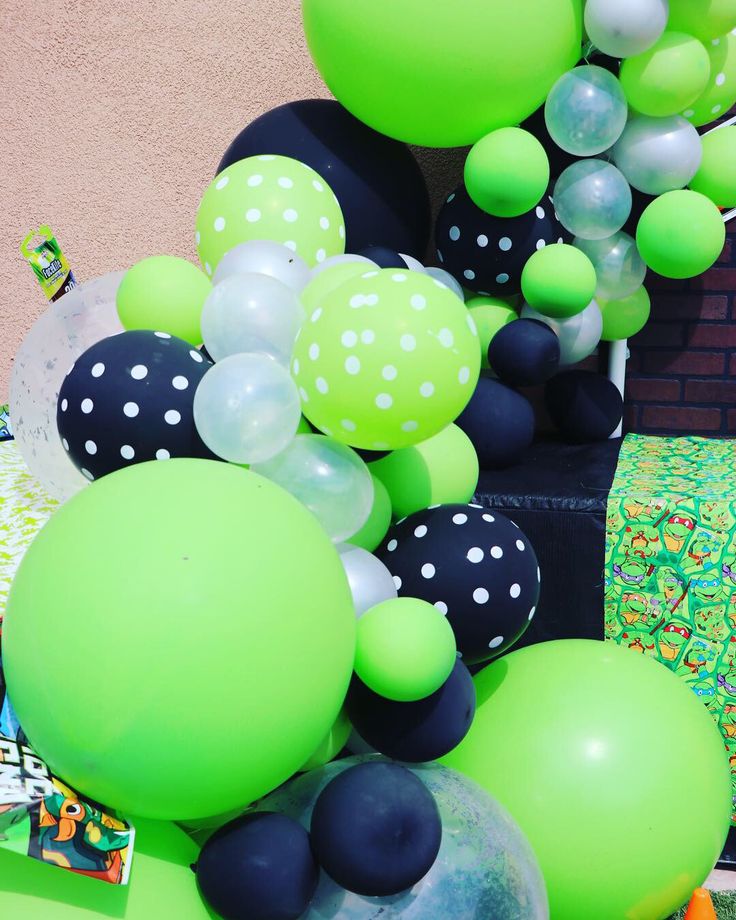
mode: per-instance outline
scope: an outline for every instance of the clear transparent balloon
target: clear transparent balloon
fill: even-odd
[[[560,221],[569,232],[586,239],[601,239],[609,236],[621,229],[631,213],[632,203],[631,188],[621,172],[612,164],[600,159],[585,159],[572,164],[563,171],[555,185],[553,195],[555,211]]]
[[[212,358],[217,361],[234,354],[262,352],[288,368],[297,335],[305,319],[305,314],[299,298],[292,289],[274,278],[257,273],[234,274],[215,285],[204,303],[201,319],[201,327],[204,344]]]
[[[656,196],[672,190],[684,188],[697,173],[702,159],[702,143],[696,128],[680,115],[663,118],[638,115],[630,119],[621,137],[613,148],[612,154],[615,163],[632,186],[642,192]]]
[[[218,264],[212,280],[214,284],[218,284],[226,278],[232,275],[248,273],[264,274],[274,278],[299,293],[308,282],[310,277],[310,269],[306,262],[291,248],[275,242],[264,240],[253,240],[239,244],[225,254]]]
[[[440,268],[430,266],[424,270],[427,275],[438,281],[457,295],[460,300],[464,301],[465,297],[463,289],[460,283],[448,272]]]
[[[587,0],[585,7],[585,27],[590,39],[596,47],[606,54],[618,58],[629,57],[643,53],[655,43],[666,27],[669,13],[667,0]]]
[[[593,156],[606,150],[618,140],[625,126],[628,112],[627,102],[622,88],[617,78],[604,69],[595,65],[583,65],[562,75],[549,93],[545,107],[545,119],[548,130],[555,143],[564,150],[578,156]]]
[[[118,316],[115,297],[124,272],[115,272],[79,285],[49,306],[33,325],[23,341],[15,357],[10,383],[10,408],[11,422],[18,447],[28,468],[52,496],[63,502],[89,483],[70,461],[61,443],[56,422],[58,395],[63,380],[70,367],[83,352],[103,339],[124,331]]]
[[[237,354],[218,362],[204,376],[197,389],[194,399],[194,419],[199,435],[214,454],[230,462],[247,464],[265,461],[282,451],[294,439],[301,416],[299,394],[287,370],[268,356],[261,354]]]
[[[366,522],[372,509],[374,493],[372,478],[366,465],[355,451],[329,437],[322,435],[300,434],[279,454],[267,462],[254,465],[253,470],[281,486],[293,495],[315,515],[335,543],[343,542],[355,534]]]
[[[627,297],[642,285],[646,274],[646,266],[639,253],[634,239],[629,235],[621,231],[603,240],[587,240],[575,238],[574,245],[586,254],[594,265],[597,277],[596,296],[604,300],[614,300]]]
[[[432,792],[439,808],[443,829],[442,842],[438,857],[427,875],[410,890],[391,897],[368,898],[343,890],[322,871],[316,893],[302,920],[374,920],[378,917],[408,920],[490,920],[549,920],[549,910],[544,880],[530,845],[506,810],[472,781],[453,770],[435,763],[407,766]],[[355,764],[384,758],[362,756],[335,762],[292,781],[259,803],[259,809],[284,813],[308,827],[315,799],[331,779]]]
[[[350,586],[357,617],[361,616],[372,607],[383,601],[396,598],[398,594],[392,575],[386,567],[376,556],[364,549],[350,544],[339,544],[337,548]]]
[[[595,299],[580,313],[566,319],[553,319],[538,312],[525,303],[522,309],[521,317],[543,322],[555,332],[560,342],[560,367],[566,367],[576,364],[592,354],[599,344],[603,330],[602,314]]]

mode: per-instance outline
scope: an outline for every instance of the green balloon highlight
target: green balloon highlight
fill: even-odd
[[[702,139],[703,154],[700,167],[690,184],[690,189],[708,197],[717,207],[730,208],[736,207],[736,126],[728,126],[706,134]]]
[[[334,721],[342,705],[352,669],[356,629],[352,599],[340,559],[316,518],[281,488],[255,474],[224,463],[190,458],[135,465],[105,477],[64,504],[35,538],[16,575],[3,624],[3,660],[8,689],[21,724],[50,769],[83,794],[124,812],[162,819],[199,819],[246,805],[285,781],[311,755]],[[121,703],[114,713],[89,696],[96,661],[116,670]],[[59,654],[60,628],[73,644],[74,658]],[[192,757],[204,782],[192,782]]]
[[[691,34],[702,41],[707,42],[724,35],[736,27],[736,3],[732,0],[669,0],[669,18],[668,25],[670,29]]]
[[[595,269],[589,258],[577,248],[567,244],[555,243],[536,251],[528,260],[522,272],[521,284],[524,297],[529,305],[545,315],[555,318],[566,318],[582,312],[592,301],[595,293],[597,281]]]
[[[204,193],[196,216],[196,239],[198,256],[207,274],[211,277],[223,255],[238,244],[253,240],[268,240],[282,244],[294,250],[312,267],[329,257],[344,253],[345,237],[344,219],[336,196],[322,177],[309,167],[298,161],[284,156],[260,155],[233,163],[214,178]]]
[[[515,127],[506,127],[492,132],[477,142],[471,150],[465,163],[464,176],[465,184],[470,197],[478,207],[490,214],[501,217],[514,217],[526,213],[540,201],[548,186],[550,177],[550,167],[548,157],[541,143],[528,131]]]
[[[690,190],[675,190],[660,196],[648,205],[638,222],[636,240],[639,251],[646,264],[654,271],[666,277],[680,279],[697,276],[713,265],[721,253],[725,240],[725,226],[718,208],[706,196]]]
[[[417,598],[403,597],[385,601],[368,610],[358,621],[358,636],[354,671],[368,687],[381,696],[399,702],[409,702],[423,699],[438,690],[449,676],[456,662],[457,652],[454,633],[446,616],[431,604]]]
[[[477,330],[462,301],[444,285],[424,274],[400,269],[372,270],[339,286],[309,316],[296,341],[292,371],[302,399],[302,412],[319,430],[354,447],[377,450],[397,449],[426,440],[443,429],[459,415],[472,395],[479,375],[480,357]]]
[[[703,44],[691,35],[673,31],[665,31],[653,46],[641,54],[624,60],[621,67],[619,78],[630,106],[642,114],[661,117],[677,114],[695,102],[705,89],[710,75],[710,60]]]
[[[102,883],[82,875],[0,848],[0,916],[28,920],[149,920],[153,918],[174,917],[178,920],[208,920],[211,916],[198,893],[195,876],[190,867],[197,859],[199,848],[184,831],[170,823],[130,818],[135,827],[135,847],[129,883],[123,886]]]
[[[369,4],[357,4],[349,0],[304,0],[302,7],[307,40],[314,62],[336,98],[362,121],[384,134],[411,143],[434,147],[471,145],[496,128],[518,124],[540,106],[557,78],[579,60],[582,29],[581,0],[467,0],[461,5],[441,3],[428,4],[422,0],[377,0]]]
[[[166,255],[147,257],[133,266],[124,275],[117,292],[116,301],[120,321],[126,330],[146,329],[165,332],[183,339],[196,346],[202,343],[200,320],[204,302],[211,290],[211,282],[203,272],[185,259]]]
[[[352,731],[352,726],[344,710],[341,710],[334,724],[323,740],[310,757],[302,766],[299,772],[306,772],[323,766],[333,760],[345,746]]]
[[[385,537],[391,523],[392,513],[391,499],[385,486],[375,474],[371,473],[374,489],[374,500],[372,509],[368,519],[361,529],[346,541],[347,542],[372,552],[379,546]]]
[[[465,504],[471,500],[477,487],[479,474],[479,462],[474,446],[466,434],[456,424],[451,424],[438,434],[424,442],[396,451],[370,465],[371,472],[383,483],[389,494],[395,518],[402,518],[431,505],[456,503]]]
[[[602,341],[614,341],[626,339],[634,336],[645,326],[650,314],[651,304],[649,295],[645,287],[641,286],[632,294],[624,298],[609,301],[597,300],[603,319],[603,332],[601,337]]]
[[[730,110],[736,102],[736,36],[732,31],[707,43],[707,50],[710,61],[710,74],[705,91],[686,109],[681,114],[697,127],[709,124]]]
[[[481,354],[481,369],[490,370],[488,359],[488,348],[493,337],[502,327],[518,318],[518,313],[506,300],[497,297],[482,295],[478,296],[472,295],[466,302],[466,306],[477,327]]]
[[[476,780],[506,807],[527,836],[539,861],[548,889],[551,916],[573,920],[620,920],[624,917],[665,918],[675,911],[706,878],[719,855],[729,829],[731,806],[730,772],[721,736],[709,712],[689,687],[660,664],[610,643],[571,640],[549,642],[516,651],[483,669],[475,678],[479,706],[467,737],[443,762]],[[540,699],[554,718],[540,718]],[[684,828],[687,813],[699,816]]]

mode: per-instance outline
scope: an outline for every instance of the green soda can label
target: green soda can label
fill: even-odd
[[[68,263],[50,227],[45,225],[36,230],[32,230],[25,238],[21,244],[20,249],[22,255],[29,263],[48,301],[55,301],[76,286],[76,281]],[[42,242],[33,248],[32,241],[38,236],[42,237]]]

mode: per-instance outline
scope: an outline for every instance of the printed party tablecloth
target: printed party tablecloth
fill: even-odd
[[[605,570],[605,637],[639,653],[654,657],[681,677],[709,710],[720,727],[728,751],[736,794],[736,441],[696,438],[657,438],[629,434],[623,444],[607,507]]]

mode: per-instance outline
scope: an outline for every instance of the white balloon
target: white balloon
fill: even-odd
[[[614,161],[631,185],[644,193],[656,196],[672,190],[681,189],[687,185],[699,169],[702,157],[702,142],[696,128],[684,118],[677,115],[664,118],[636,115],[630,118],[621,137],[614,146],[612,152]]]
[[[349,582],[357,617],[359,618],[369,609],[381,602],[398,597],[398,593],[392,576],[388,569],[376,556],[364,549],[350,544],[339,544],[337,548]]]
[[[263,240],[253,240],[236,246],[225,254],[218,264],[212,280],[215,286],[231,275],[249,273],[265,274],[278,280],[298,293],[309,282],[310,270],[307,264],[295,251],[284,245],[275,242]]]
[[[287,370],[268,356],[261,354],[236,354],[217,362],[202,378],[195,393],[193,407],[195,425],[202,440],[217,456],[234,463],[248,464],[265,461],[284,450],[295,435],[301,418],[301,409],[298,391]]]
[[[464,302],[465,298],[464,292],[462,286],[447,270],[431,266],[424,269],[426,274],[446,287],[458,296],[458,298]]]
[[[373,505],[374,489],[371,475],[366,465],[354,450],[326,436],[300,433],[287,448],[267,462],[254,465],[253,470],[281,486],[293,495],[316,516],[335,543],[343,542],[358,532],[368,519]]]
[[[230,275],[212,288],[203,306],[201,318],[201,328],[205,347],[214,360],[218,361],[232,354],[261,352],[270,356],[285,366],[289,365],[296,337],[305,319],[304,310],[296,293],[281,281],[263,274],[250,273]]]
[[[521,317],[536,320],[549,326],[556,334],[560,342],[560,366],[565,367],[578,363],[593,353],[600,341],[603,329],[603,321],[601,312],[597,303],[594,299],[582,312],[564,319],[553,319],[538,312],[525,303],[521,311]]]
[[[400,252],[399,254],[406,264],[409,270],[419,273],[425,273],[425,266],[417,259],[409,255]]]
[[[311,270],[310,277],[310,281],[318,276],[328,269],[337,265],[349,263],[362,263],[366,265],[366,271],[373,269],[378,269],[378,265],[373,261],[362,255],[347,253],[329,257],[317,265]]]
[[[622,230],[602,240],[586,240],[575,237],[572,244],[587,255],[595,268],[597,279],[596,296],[603,300],[617,300],[629,296],[642,285],[646,274],[646,266],[639,253],[635,240]]]
[[[62,502],[89,483],[70,461],[61,443],[56,422],[58,394],[65,375],[80,355],[90,347],[105,338],[124,331],[117,312],[116,293],[125,272],[115,272],[79,285],[49,306],[33,325],[23,341],[15,357],[10,383],[10,417],[15,438],[26,465],[51,496]]]
[[[666,27],[669,14],[668,0],[587,0],[585,8],[585,28],[590,39],[596,47],[606,54],[618,58],[625,58],[643,53],[657,41]]]

